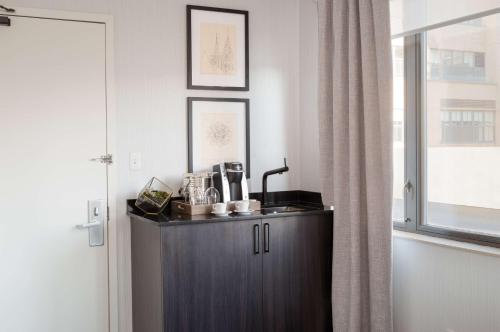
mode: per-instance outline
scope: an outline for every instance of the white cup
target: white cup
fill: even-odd
[[[219,214],[225,213],[227,209],[226,203],[217,203],[212,205],[212,212]]]
[[[235,203],[235,207],[237,212],[247,212],[249,209],[250,201],[246,200],[242,200],[240,201],[236,201]]]

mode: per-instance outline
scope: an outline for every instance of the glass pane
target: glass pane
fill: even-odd
[[[475,53],[475,66],[478,67],[484,67],[485,65],[485,54],[483,53]]]
[[[474,65],[474,53],[470,52],[465,52],[464,55],[464,64],[465,64],[469,67],[473,67]]]
[[[394,171],[393,194],[393,208],[392,213],[393,221],[404,222],[404,205],[403,196],[404,174],[404,86],[405,82],[404,75],[404,38],[399,38],[392,41],[393,57],[393,112],[393,167]]]
[[[467,121],[468,122],[472,121],[472,112],[463,112],[463,121]]]
[[[426,44],[427,60],[430,61],[429,52],[435,53],[438,49],[441,55],[440,76],[439,80],[428,73],[425,82],[424,118],[422,127],[424,142],[422,146],[424,159],[423,180],[423,223],[432,226],[469,232],[500,236],[500,141],[498,137],[500,126],[498,113],[500,108],[500,65],[500,13],[480,19],[478,24],[457,24],[428,31],[423,39]]]
[[[485,121],[491,124],[493,123],[494,113],[495,112],[486,112],[485,115]]]
[[[442,61],[443,63],[448,65],[452,64],[452,51],[444,50],[441,53],[442,57]]]
[[[441,63],[440,62],[440,57],[439,50],[433,49],[431,49],[429,53],[429,59],[430,63],[437,64]]]
[[[463,64],[464,60],[463,59],[463,52],[459,51],[453,51],[453,64],[455,65],[459,65]]]

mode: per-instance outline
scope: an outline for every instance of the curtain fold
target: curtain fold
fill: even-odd
[[[319,110],[320,156],[324,203],[335,207],[332,295],[334,332],[375,331],[392,332],[391,253],[391,240],[392,226],[391,215],[392,193],[392,78],[389,0],[318,0],[319,30]]]

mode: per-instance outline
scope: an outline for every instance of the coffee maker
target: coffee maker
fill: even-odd
[[[214,185],[221,195],[221,202],[226,203],[230,201],[243,200],[248,200],[249,198],[248,187],[245,173],[241,162],[223,162],[213,166],[213,171],[218,173],[214,175]]]

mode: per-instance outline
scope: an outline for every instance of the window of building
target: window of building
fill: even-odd
[[[491,144],[495,142],[495,111],[473,110],[441,110],[441,142],[444,144],[454,144],[458,145],[463,144]]]
[[[479,52],[430,48],[428,54],[427,64],[428,70],[428,79],[439,80],[470,81],[483,81],[486,79],[485,72],[485,52]]]
[[[394,227],[401,230],[500,247],[500,144],[499,133],[500,67],[494,61],[500,57],[500,13],[480,18],[479,24],[452,23],[404,37],[404,78],[395,83],[394,93],[403,95],[393,97],[399,102],[403,101],[402,116],[395,105],[394,130],[394,204],[393,211]],[[396,88],[402,81],[405,88]],[[393,41],[401,45],[401,40]]]

